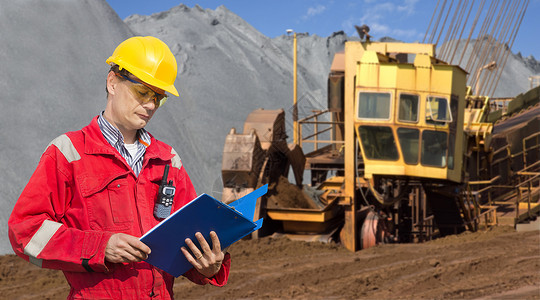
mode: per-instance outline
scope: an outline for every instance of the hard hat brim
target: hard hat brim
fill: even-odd
[[[125,69],[140,80],[145,83],[163,90],[172,94],[172,95],[179,96],[178,92],[174,85],[168,85],[165,83],[156,79],[149,75],[143,72],[137,72],[137,69],[125,62],[121,61],[113,61],[114,58],[111,55],[106,61],[107,65],[113,63],[118,65],[121,69]]]

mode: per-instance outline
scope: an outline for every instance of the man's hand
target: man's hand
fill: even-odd
[[[147,258],[151,251],[149,247],[142,242],[137,238],[133,236],[121,233],[117,233],[112,235],[107,244],[105,251],[105,260],[114,263],[135,262],[139,262]]]
[[[214,276],[220,269],[225,255],[222,251],[218,236],[213,230],[210,233],[213,249],[209,249],[211,248],[201,233],[197,232],[195,235],[201,247],[202,251],[188,238],[185,241],[191,252],[191,253],[184,247],[180,248],[187,260],[197,269],[197,271],[208,278]]]

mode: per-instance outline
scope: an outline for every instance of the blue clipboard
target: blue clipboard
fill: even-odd
[[[142,236],[140,240],[151,248],[151,253],[145,261],[163,270],[176,277],[180,276],[193,267],[187,260],[182,252],[181,247],[187,247],[184,241],[188,237],[200,248],[194,233],[201,232],[207,241],[211,245],[210,231],[215,231],[220,241],[221,247],[223,249],[262,227],[263,219],[253,221],[257,199],[267,193],[268,185],[265,185],[228,205],[206,194],[202,194],[165,219]]]

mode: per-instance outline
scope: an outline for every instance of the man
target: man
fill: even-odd
[[[63,270],[71,288],[68,298],[131,299],[151,298],[170,299],[173,295],[173,276],[144,262],[152,249],[137,239],[162,220],[163,216],[154,213],[160,183],[166,166],[170,167],[167,180],[172,180],[176,189],[171,210],[177,210],[196,197],[196,193],[177,153],[169,145],[157,140],[144,129],[156,111],[166,100],[166,92],[179,96],[174,84],[177,73],[176,61],[166,44],[154,37],[132,37],[119,45],[107,61],[111,66],[106,82],[107,102],[105,110],[81,130],[67,133],[53,140],[43,154],[35,172],[19,198],[9,219],[9,237],[14,251],[21,257],[41,267]],[[190,239],[185,240],[190,249],[181,249],[187,259],[194,267],[183,275],[198,284],[226,285],[229,273],[230,256],[222,251],[216,233],[210,232],[211,244],[200,233],[196,233],[200,249]]]

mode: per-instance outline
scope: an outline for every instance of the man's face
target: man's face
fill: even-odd
[[[109,90],[110,103],[108,104],[109,112],[108,117],[112,119],[110,121],[124,133],[124,130],[131,131],[140,129],[146,126],[157,109],[159,101],[155,97],[156,91],[160,94],[164,94],[164,91],[153,87],[154,91],[142,83],[135,83],[118,75],[111,71],[108,78],[114,85],[113,93]],[[130,77],[131,80],[138,81],[135,77]]]

